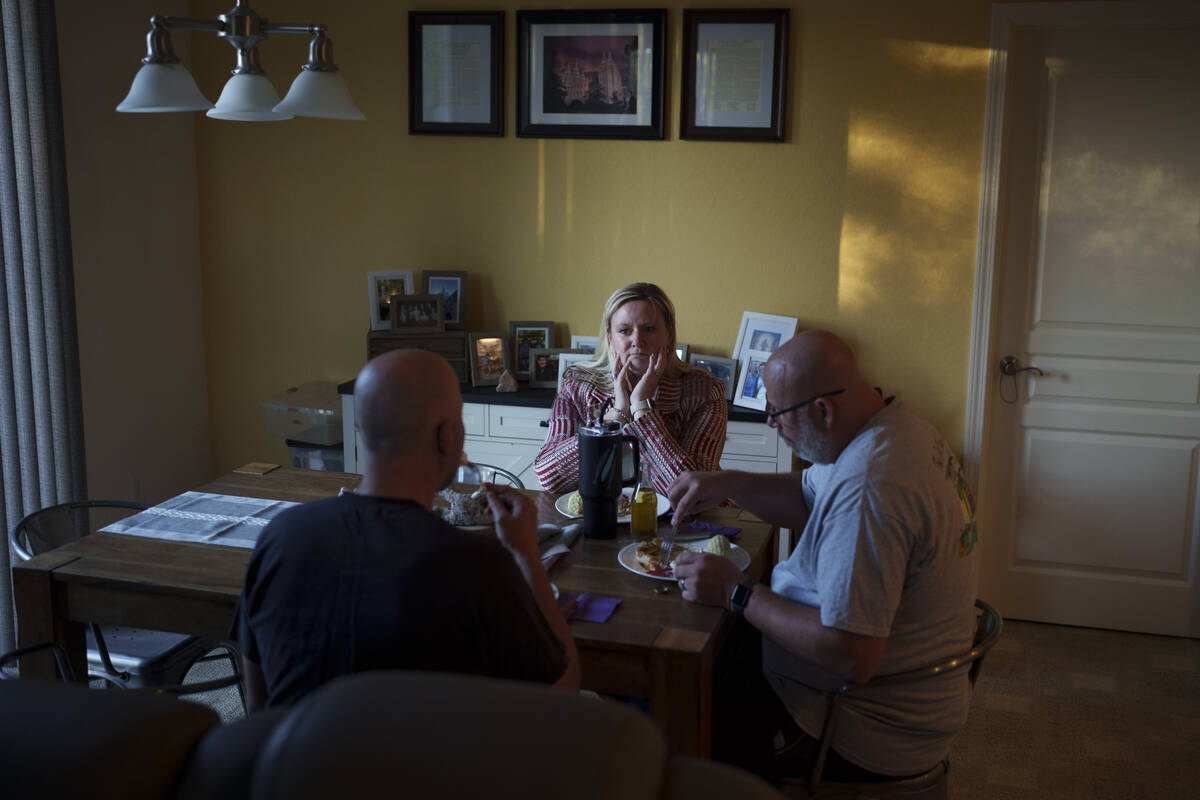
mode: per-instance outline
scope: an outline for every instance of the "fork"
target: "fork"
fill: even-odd
[[[673,523],[669,536],[662,541],[660,549],[659,562],[666,567],[670,566],[667,560],[671,553],[678,530],[678,523]]]

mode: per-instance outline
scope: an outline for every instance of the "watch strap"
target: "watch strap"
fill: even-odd
[[[654,406],[653,398],[649,398],[632,403],[629,410],[633,413],[644,410],[651,410]]]

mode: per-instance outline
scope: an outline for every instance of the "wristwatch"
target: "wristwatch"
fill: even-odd
[[[631,413],[636,413],[643,410],[652,410],[654,407],[654,402],[653,398],[647,398],[644,400],[638,401],[631,404],[630,409]]]
[[[749,602],[754,589],[757,583],[755,580],[749,579],[735,586],[730,596],[729,604],[732,611],[740,616],[744,615],[745,609]]]

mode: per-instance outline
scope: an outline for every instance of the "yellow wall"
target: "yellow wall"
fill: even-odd
[[[357,0],[259,0],[255,9],[274,20],[324,22],[335,44],[335,57],[367,122],[299,119],[267,125],[197,120],[201,257],[214,470],[221,472],[248,460],[285,460],[282,441],[265,436],[258,401],[287,386],[314,379],[346,380],[365,359],[367,269],[468,269],[468,326],[472,330],[506,329],[510,319],[555,319],[561,346],[571,333],[595,334],[602,302],[614,288],[634,280],[651,280],[665,287],[679,309],[678,336],[698,352],[729,355],[743,310],[796,316],[802,327],[830,326],[856,346],[868,377],[911,403],[961,444],[968,360],[990,8],[984,0],[872,0],[792,4],[786,144],[701,143],[677,139],[682,9],[695,4],[669,4],[666,141],[535,140],[515,137],[515,9],[539,7],[528,3],[506,6],[504,138],[408,136],[407,5]],[[209,34],[192,34],[193,71],[202,90],[214,100],[233,61],[232,49]],[[303,37],[277,36],[260,45],[263,64],[282,94],[305,56]],[[229,7],[228,0],[192,0],[192,14],[212,17]],[[414,9],[463,9],[462,2],[433,0]],[[607,2],[573,4],[573,8],[614,7]]]

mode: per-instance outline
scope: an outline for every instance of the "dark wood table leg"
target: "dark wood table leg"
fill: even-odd
[[[652,648],[650,660],[650,713],[666,736],[671,754],[707,758],[711,757],[712,687],[714,653],[711,636],[701,632],[667,628],[660,633]]]
[[[65,620],[65,603],[54,585],[53,570],[76,559],[74,554],[52,552],[13,567],[13,587],[18,629],[18,648],[53,641],[63,647],[78,681],[85,682],[87,677],[84,624]],[[21,678],[33,677],[54,680],[59,676],[52,652],[43,652],[23,657],[20,661]]]

